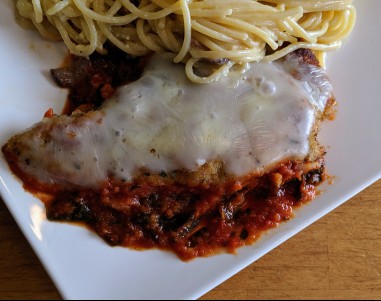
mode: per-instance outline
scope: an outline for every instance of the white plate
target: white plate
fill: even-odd
[[[155,251],[138,252],[122,248],[110,248],[96,236],[83,228],[65,224],[47,222],[45,217],[44,208],[40,201],[24,191],[20,183],[10,172],[2,156],[0,156],[0,194],[64,298],[69,299],[196,299],[324,215],[381,177],[381,132],[380,128],[381,100],[381,55],[381,1],[362,0],[356,2],[358,10],[358,22],[354,32],[340,51],[330,54],[328,63],[330,76],[333,82],[339,106],[336,120],[324,127],[319,139],[328,147],[327,164],[330,174],[335,176],[334,184],[324,188],[324,193],[310,204],[298,210],[295,218],[265,235],[255,245],[240,249],[238,255],[221,255],[208,258],[197,259],[189,263],[182,262],[170,253]],[[4,144],[9,137],[39,121],[46,110],[52,107],[59,113],[67,92],[57,89],[49,78],[47,70],[60,64],[65,52],[62,47],[41,40],[37,34],[20,29],[14,22],[12,10],[12,0],[1,0],[0,8],[0,145]]]

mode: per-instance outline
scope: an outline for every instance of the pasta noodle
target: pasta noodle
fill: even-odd
[[[29,20],[44,37],[53,40],[63,40],[72,54],[87,57],[95,51],[105,53],[104,44],[108,41],[132,56],[139,56],[154,52],[171,53],[174,62],[185,62],[187,76],[194,82],[205,83],[217,80],[228,73],[231,68],[253,61],[274,61],[299,48],[310,48],[319,54],[340,47],[342,41],[351,31],[355,22],[356,12],[351,0],[269,0],[263,1],[249,0],[76,0],[15,0],[18,12],[23,19]],[[197,74],[196,67],[199,62],[206,60],[212,61],[210,74],[206,75]]]

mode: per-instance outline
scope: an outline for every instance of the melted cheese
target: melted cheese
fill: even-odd
[[[292,56],[280,63],[253,63],[245,73],[234,73],[218,82],[205,85],[194,84],[188,81],[181,66],[155,56],[141,78],[137,81],[120,88],[115,96],[106,102],[99,111],[88,114],[73,123],[72,117],[62,116],[52,120],[48,118],[42,122],[44,128],[49,128],[49,137],[41,144],[41,135],[29,136],[28,146],[23,148],[20,161],[28,160],[28,171],[43,181],[55,183],[69,183],[82,186],[95,186],[110,176],[123,180],[131,180],[138,169],[143,167],[153,172],[168,172],[179,169],[195,170],[209,160],[218,159],[224,161],[226,172],[233,175],[244,175],[250,172],[263,170],[268,166],[285,158],[303,159],[309,152],[309,138],[317,114],[322,111],[331,92],[331,87],[324,71],[319,68],[301,63]],[[298,80],[289,74],[297,74]]]

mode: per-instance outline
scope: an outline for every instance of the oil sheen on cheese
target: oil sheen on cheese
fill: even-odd
[[[21,154],[24,160],[28,159],[28,171],[44,181],[54,183],[70,183],[76,185],[94,187],[109,177],[127,181],[133,178],[135,172],[141,168],[158,173],[181,169],[194,170],[208,161],[216,159],[224,161],[226,173],[238,176],[263,169],[285,158],[304,158],[309,152],[309,137],[316,117],[324,108],[332,88],[323,70],[314,66],[303,64],[291,56],[280,63],[253,63],[245,73],[233,72],[218,82],[207,84],[194,84],[188,80],[181,65],[175,64],[155,55],[139,80],[120,88],[114,97],[106,101],[99,111],[85,115],[73,122],[73,117],[64,116],[44,120],[38,127],[49,128],[49,137],[42,144],[38,135],[29,133]],[[21,136],[17,139],[26,139]]]

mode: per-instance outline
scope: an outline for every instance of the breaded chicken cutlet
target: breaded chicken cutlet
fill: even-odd
[[[246,72],[232,72],[220,81],[206,85],[200,85],[189,82],[181,68],[158,56],[152,56],[140,79],[122,87],[98,109],[88,112],[76,111],[70,116],[49,116],[25,132],[11,138],[2,150],[11,168],[29,189],[50,194],[51,198],[45,203],[49,220],[83,221],[110,244],[138,248],[157,248],[174,251],[183,261],[199,256],[207,256],[225,250],[232,253],[239,247],[253,242],[266,230],[291,217],[293,208],[314,198],[316,193],[316,186],[325,179],[324,150],[317,141],[320,124],[331,112],[334,102],[331,85],[324,70],[320,68],[312,52],[307,50],[298,50],[280,61],[272,63],[253,63]]]

